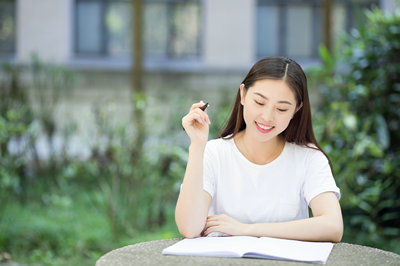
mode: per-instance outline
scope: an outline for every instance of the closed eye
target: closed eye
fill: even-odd
[[[282,109],[278,108],[278,111],[283,112],[285,112],[289,110],[287,109]]]
[[[255,100],[255,103],[261,106],[265,105],[264,104]]]

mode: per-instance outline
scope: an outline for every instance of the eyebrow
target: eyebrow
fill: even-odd
[[[253,93],[261,97],[266,100],[269,100],[267,97],[262,94],[258,92]],[[283,101],[278,101],[278,103],[282,103],[292,105],[292,103],[288,101],[282,100]]]

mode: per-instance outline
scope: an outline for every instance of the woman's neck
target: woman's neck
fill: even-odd
[[[262,165],[269,163],[276,159],[282,152],[285,145],[285,141],[282,137],[278,136],[272,139],[265,142],[260,142],[256,140],[250,136],[246,135],[246,130],[243,130],[236,135],[234,139],[235,143],[239,150],[247,159],[253,163],[257,164]]]

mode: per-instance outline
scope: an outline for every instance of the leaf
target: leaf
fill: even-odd
[[[324,65],[326,71],[332,71],[333,69],[333,61],[327,48],[325,45],[321,44],[320,46],[319,44],[319,52],[320,58],[321,58]]]

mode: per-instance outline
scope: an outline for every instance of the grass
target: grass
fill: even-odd
[[[79,197],[52,195],[42,203],[34,202],[24,205],[14,202],[2,207],[3,215],[0,220],[0,253],[7,252],[11,254],[12,261],[24,265],[94,265],[96,260],[104,254],[116,248],[135,243],[159,239],[179,237],[180,236],[171,218],[166,225],[151,232],[135,232],[132,236],[124,235],[115,238],[111,232],[109,222],[106,217],[90,198],[90,194],[80,192]]]

